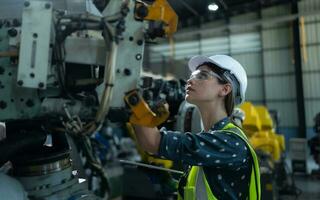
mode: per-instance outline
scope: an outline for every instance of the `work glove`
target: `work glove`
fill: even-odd
[[[155,127],[161,124],[166,121],[169,116],[168,104],[161,102],[154,108],[155,111],[153,112],[148,105],[144,100],[137,90],[133,90],[128,93],[127,94],[124,99],[127,104],[130,108],[132,112],[131,117],[130,115],[129,121],[131,124],[149,127]]]

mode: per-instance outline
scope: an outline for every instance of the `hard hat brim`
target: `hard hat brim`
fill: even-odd
[[[190,59],[188,63],[188,66],[191,72],[195,71],[199,65],[204,64],[202,63],[208,62],[212,63],[220,67],[220,66],[211,59],[210,58],[206,56],[198,55],[199,56],[195,56]]]

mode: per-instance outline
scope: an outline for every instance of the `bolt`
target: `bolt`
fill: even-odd
[[[140,5],[136,10],[136,14],[139,18],[144,19],[148,14],[148,8],[142,4],[141,3],[141,7]]]
[[[10,37],[14,37],[17,36],[18,32],[15,28],[12,28],[7,31],[9,32],[7,32]]]
[[[124,69],[124,73],[126,76],[130,76],[131,74],[131,70],[127,68]]]
[[[1,65],[0,68],[0,75],[4,74],[5,70]]]
[[[128,99],[129,103],[134,106],[138,104],[139,100],[139,97],[135,94],[133,95],[131,95]]]
[[[20,80],[16,83],[20,86],[24,85],[23,84],[23,81],[21,80]]]
[[[141,39],[137,41],[137,45],[141,46],[143,43],[143,39],[142,41]]]
[[[33,78],[35,77],[35,74],[34,73],[30,73],[30,77]]]
[[[29,7],[30,6],[30,2],[29,1],[25,1],[24,4],[25,7]]]
[[[44,83],[42,82],[41,81],[38,85],[39,88],[43,88],[44,87]]]
[[[0,80],[0,89],[6,88],[5,87]]]
[[[37,33],[33,33],[33,38],[37,38],[38,36],[38,34]]]
[[[46,3],[45,6],[46,9],[50,9],[51,5],[50,3]]]
[[[0,109],[5,109],[7,107],[7,103],[6,102],[1,100],[0,103]]]
[[[34,106],[34,102],[30,99],[29,98],[26,102],[26,106],[29,107],[33,107]]]
[[[140,54],[136,54],[136,60],[141,60],[142,59],[142,55]]]
[[[131,35],[129,38],[129,41],[133,41],[134,39]]]

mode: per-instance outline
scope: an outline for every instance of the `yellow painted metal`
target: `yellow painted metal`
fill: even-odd
[[[274,132],[275,131],[274,128],[273,122],[270,114],[268,110],[265,106],[256,106],[256,109],[260,118],[260,119],[262,126],[262,130],[269,131],[269,135],[271,139],[277,140],[279,145],[280,151],[281,152],[285,150],[285,140],[283,135],[280,135]]]
[[[265,106],[255,106],[250,102],[245,102],[240,107],[245,113],[245,119],[242,126],[245,131],[246,132],[250,142],[254,148],[254,149],[258,150],[258,149],[270,155],[273,161],[278,161],[281,156],[281,152],[285,151],[285,143],[284,136],[279,134],[275,133],[274,129],[274,125],[270,114],[268,110]]]
[[[169,113],[168,109],[166,109],[164,105],[159,105],[161,106],[157,107],[155,112],[152,111],[144,100],[138,92],[137,90],[133,90],[126,94],[124,98],[125,101],[130,108],[132,112],[132,114],[130,117],[129,122],[133,124],[150,127],[155,127],[163,123],[168,118],[170,113]]]
[[[148,15],[143,19],[147,20],[162,21],[165,25],[164,29],[167,36],[171,36],[176,32],[177,28],[178,20],[178,16],[167,1],[168,0],[157,0],[150,5],[146,4],[145,5],[147,6],[148,10]]]
[[[260,150],[268,154],[272,157],[272,160],[277,161],[279,160],[281,155],[280,146],[278,140],[273,137],[270,137],[269,131],[261,131],[256,134],[253,137],[249,138],[249,140],[252,145],[256,150]]]
[[[273,122],[268,110],[267,109],[265,106],[255,106],[257,112],[259,116],[261,123],[262,130],[271,130],[273,127]]]
[[[254,135],[255,133],[260,131],[261,129],[261,122],[259,118],[259,116],[255,108],[251,102],[244,102],[240,107],[245,113],[245,118],[243,122],[242,126],[246,133],[248,137],[250,137]]]

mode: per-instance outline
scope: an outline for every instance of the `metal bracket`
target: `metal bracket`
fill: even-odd
[[[21,43],[19,57],[19,62],[17,84],[22,87],[45,89],[46,88],[48,68],[49,68],[49,60],[52,60],[49,56],[50,49],[50,39],[52,24],[52,3],[48,2],[36,1],[26,1],[24,4],[22,23]]]

